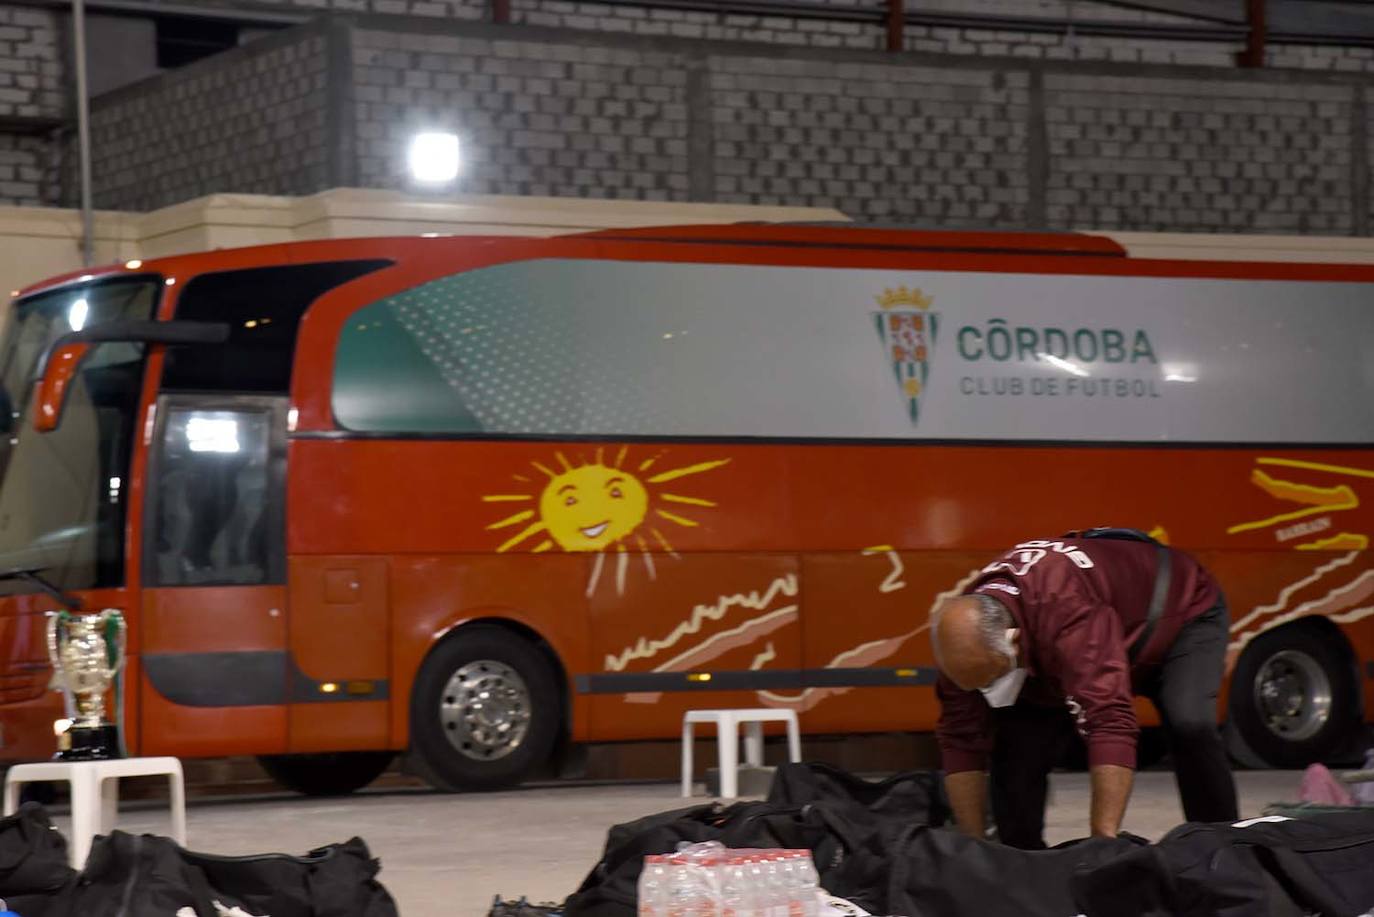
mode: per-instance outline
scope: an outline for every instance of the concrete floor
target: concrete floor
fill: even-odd
[[[424,790],[370,791],[346,799],[312,800],[285,795],[192,802],[188,814],[189,846],[197,850],[232,855],[274,851],[298,854],[322,845],[360,835],[382,862],[381,880],[396,898],[402,917],[479,917],[486,914],[494,894],[540,901],[560,900],[574,889],[598,859],[607,829],[613,824],[682,805],[674,783],[548,784],[493,794],[447,795]],[[1125,829],[1154,840],[1183,820],[1171,776],[1168,771],[1139,774]],[[1086,834],[1088,788],[1085,774],[1056,774],[1048,820],[1047,841],[1054,843]],[[1238,772],[1243,817],[1256,815],[1270,802],[1296,799],[1299,772]],[[150,802],[127,806],[118,827],[131,832],[166,833],[166,817]],[[58,810],[59,828],[67,828]]]

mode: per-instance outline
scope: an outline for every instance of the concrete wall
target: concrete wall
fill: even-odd
[[[1046,73],[1044,98],[1048,167],[1045,183],[1047,224],[1054,226],[1094,226],[1102,229],[1175,228],[1214,232],[1290,232],[1332,235],[1368,233],[1368,139],[1364,135],[1363,86],[1301,81],[1281,82],[1130,77],[1101,74]]]
[[[60,46],[61,18],[54,10],[0,4],[0,116],[15,116],[23,118],[57,117],[64,108],[63,82],[65,56]]]
[[[33,205],[52,200],[56,185],[52,160],[57,147],[51,137],[65,111],[64,82],[64,58],[60,44],[60,16],[50,10],[0,4],[0,203]]]
[[[218,190],[267,194],[308,194],[330,187],[327,78],[328,55],[323,31],[308,27],[276,35],[198,66],[164,74],[125,90],[111,92],[92,105],[92,141],[96,207],[125,210],[151,210]],[[75,157],[69,145],[66,160],[69,175],[64,203],[73,203]]]
[[[1131,231],[1369,234],[1368,52],[1360,49],[1276,47],[1292,68],[1244,72],[1228,66],[1234,48],[1175,41],[1166,55],[1129,52],[1127,40],[1095,45],[1079,34],[960,34],[900,56],[869,50],[870,25],[862,42],[797,42],[782,35],[818,35],[803,22],[774,23],[776,35],[649,27],[684,22],[685,12],[613,5],[560,29],[468,22],[471,4],[390,0],[218,0],[225,9],[349,12],[343,19],[306,25],[107,95],[94,102],[96,203],[112,210],[152,210],[212,192],[301,195],[344,185],[410,191],[404,161],[407,139],[421,127],[448,127],[463,135],[469,165],[456,190],[467,193],[814,206],[840,209],[856,218],[966,227],[1110,228]],[[75,203],[72,144],[54,148],[41,131],[9,133],[0,119],[0,201]],[[1009,13],[1033,19],[1146,21],[1173,28],[1189,21],[1079,0],[923,0],[918,9],[931,15]],[[40,82],[24,105],[53,108],[52,72],[60,76],[61,24],[50,11],[8,7],[0,8],[32,40],[31,75]],[[554,22],[533,15],[566,0],[514,0],[523,22]],[[608,23],[641,15],[642,23],[614,34]]]
[[[1090,0],[908,0],[908,11],[929,16],[1008,17],[1056,24],[1056,31],[1046,34],[964,26],[916,25],[907,30],[907,50],[959,54],[1219,66],[1232,66],[1239,42],[1179,40],[1175,38],[1131,39],[1083,34],[1093,24],[1124,24],[1184,27],[1200,25],[1196,18],[1146,11]],[[782,45],[876,50],[884,45],[884,27],[875,14],[882,5],[872,0],[816,0],[820,5],[870,13],[860,21],[837,21],[798,16],[728,14],[577,0],[510,0],[513,23],[615,33],[725,41],[768,42]],[[312,15],[320,12],[409,15],[422,18],[475,21],[490,18],[490,0],[199,0],[199,6],[244,12],[263,11]],[[1364,70],[1374,58],[1368,50],[1314,45],[1274,47],[1270,60],[1275,66]],[[1243,21],[1243,3],[1238,0],[1214,0],[1215,14]]]
[[[856,218],[954,226],[1092,228],[1152,231],[1369,233],[1369,161],[1364,75],[982,58],[966,55],[907,55],[600,37],[562,31],[466,26],[421,29],[396,21],[366,20],[348,32],[353,79],[347,88],[357,159],[351,177],[365,186],[405,188],[404,144],[420,126],[442,126],[461,133],[471,161],[461,187],[477,193],[525,193],[835,207]]]
[[[533,43],[486,36],[359,28],[349,33],[357,154],[357,183],[363,186],[398,188],[406,185],[405,143],[424,126],[447,126],[461,132],[469,154],[463,188],[475,193],[520,194],[656,200],[713,200],[709,188],[693,187],[689,146],[689,108],[690,76],[684,54],[645,46],[604,47],[555,41]]]

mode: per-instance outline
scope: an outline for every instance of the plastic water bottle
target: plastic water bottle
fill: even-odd
[[[768,883],[764,857],[760,854],[754,854],[745,858],[745,870],[754,917],[772,917],[771,904],[771,892]]]
[[[780,905],[780,917],[801,917],[801,903],[798,897],[791,866],[792,851],[784,850],[774,854],[774,882]]]
[[[818,917],[820,908],[819,887],[818,878],[810,852],[806,850],[789,851],[786,868],[793,897],[800,905],[799,917]]]
[[[747,858],[743,856],[731,856],[723,865],[721,873],[719,917],[756,917],[753,890],[750,883]]]
[[[666,917],[689,917],[692,894],[689,867],[685,859],[678,857],[668,857],[667,862],[667,874]]]
[[[715,903],[710,893],[707,880],[707,869],[685,857],[670,857],[668,865],[668,901],[666,917],[715,917]]]
[[[695,896],[692,903],[694,917],[718,917],[720,909],[722,884],[724,876],[724,858],[720,856],[708,856],[700,861],[695,867]]]
[[[644,866],[639,877],[637,889],[637,914],[641,917],[666,917],[667,911],[668,871],[665,857],[660,855],[646,856]]]
[[[770,917],[790,917],[789,895],[790,891],[787,887],[782,865],[782,852],[774,850],[765,855],[768,906]]]
[[[798,863],[799,874],[804,885],[809,891],[809,898],[814,915],[819,915],[822,908],[821,902],[824,890],[820,886],[818,873],[812,853],[807,850],[802,850]]]

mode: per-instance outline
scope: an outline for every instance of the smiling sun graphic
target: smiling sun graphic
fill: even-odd
[[[686,515],[689,507],[716,507],[714,500],[668,492],[663,485],[727,465],[729,458],[655,471],[662,454],[647,458],[630,468],[628,447],[622,447],[613,460],[607,463],[604,448],[597,450],[594,460],[569,461],[561,452],[555,454],[557,471],[535,461],[531,465],[544,477],[542,482],[517,474],[513,478],[528,488],[527,492],[483,495],[482,500],[488,503],[523,503],[532,505],[485,527],[491,532],[519,529],[497,548],[499,554],[526,546],[534,554],[558,547],[567,552],[605,552],[612,548],[621,555],[618,582],[622,589],[627,552],[638,549],[652,578],[653,574],[652,549],[675,555],[674,547],[659,526],[697,527],[700,523]],[[589,592],[593,589],[604,558],[598,558]]]

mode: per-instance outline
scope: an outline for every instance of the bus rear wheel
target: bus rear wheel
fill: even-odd
[[[1348,743],[1358,719],[1357,686],[1348,656],[1334,639],[1307,627],[1294,627],[1268,633],[1252,641],[1240,658],[1232,678],[1230,701],[1231,720],[1249,750],[1270,767],[1299,768],[1330,759]]]
[[[349,794],[370,784],[385,771],[395,757],[395,752],[349,752],[270,756],[259,756],[258,761],[271,778],[285,788],[310,796],[336,796]]]
[[[552,667],[543,653],[529,641],[500,627],[477,625],[458,631],[433,649],[423,664],[415,682],[411,706],[411,740],[426,777],[440,790],[494,789],[518,784],[547,763],[560,731],[561,705]]]

